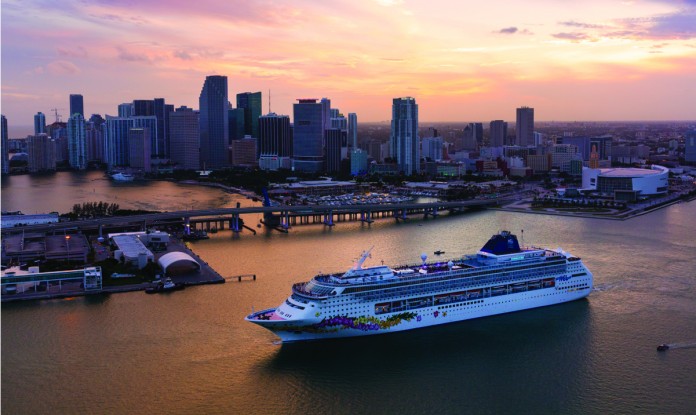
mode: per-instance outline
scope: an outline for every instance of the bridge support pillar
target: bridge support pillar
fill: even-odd
[[[239,214],[235,213],[230,221],[230,225],[229,226],[231,230],[235,233],[239,233],[240,232],[239,219]]]
[[[328,226],[334,226],[333,219],[333,212],[334,211],[330,210],[324,214],[324,219],[323,223]]]
[[[191,230],[190,217],[185,217],[184,220],[184,234],[188,236],[192,235],[191,234]]]
[[[290,226],[290,222],[289,211],[286,211],[281,213],[281,217],[282,217],[281,221],[281,225],[283,229],[287,230]]]

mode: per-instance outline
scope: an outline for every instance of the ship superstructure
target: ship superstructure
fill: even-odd
[[[293,284],[291,295],[278,307],[253,313],[245,319],[275,332],[284,342],[326,338],[346,337],[385,333],[425,327],[566,302],[586,297],[593,287],[593,276],[580,259],[560,249],[521,248],[515,235],[505,231],[493,236],[478,253],[446,262],[427,262],[427,257],[422,254],[420,264],[392,267],[386,266],[362,267],[370,252],[366,251],[351,269],[344,273],[316,275],[311,281]]]

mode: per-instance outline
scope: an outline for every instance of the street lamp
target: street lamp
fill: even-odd
[[[65,237],[67,249],[68,262],[70,262],[70,250],[69,243],[71,236],[69,235],[65,235]]]

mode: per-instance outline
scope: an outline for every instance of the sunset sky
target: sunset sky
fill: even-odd
[[[162,97],[172,104],[198,108],[198,98],[206,74],[228,75],[230,100],[239,92],[263,91],[263,113],[268,111],[268,89],[272,90],[272,112],[291,115],[295,99],[328,97],[344,113],[357,112],[359,121],[389,121],[392,97],[414,96],[419,104],[420,121],[467,121],[514,120],[516,106],[534,106],[537,120],[696,120],[696,0],[652,1],[631,0],[429,1],[401,0],[345,1],[323,0],[264,1],[162,0],[2,0],[2,112],[11,124],[29,125],[35,112],[43,111],[52,122],[51,107],[68,117],[68,94],[83,93],[86,112],[116,115],[118,103]]]

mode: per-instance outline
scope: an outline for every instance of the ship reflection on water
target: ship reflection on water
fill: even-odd
[[[442,400],[436,403],[430,400],[440,398],[434,380],[452,393],[454,384],[456,392],[448,397],[453,412],[463,404],[473,413],[508,408],[489,395],[481,395],[481,390],[498,390],[501,396],[523,399],[541,393],[537,385],[548,385],[554,393],[543,393],[547,407],[561,409],[562,403],[581,393],[581,385],[575,374],[583,370],[593,346],[593,318],[590,298],[569,303],[404,332],[375,336],[283,344],[273,356],[259,364],[264,376],[280,383],[291,382],[303,390],[308,390],[340,400],[346,399],[338,391],[361,394],[360,403],[371,402],[371,408],[359,408],[352,402],[352,409],[356,411],[395,413],[427,412],[428,405],[443,407]],[[301,399],[293,399],[291,412],[310,410]],[[507,373],[505,378],[487,374]],[[328,404],[323,410],[337,410]],[[422,393],[432,389],[433,394]]]

